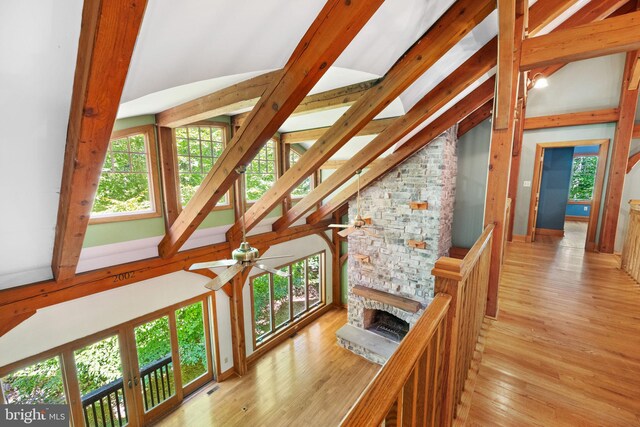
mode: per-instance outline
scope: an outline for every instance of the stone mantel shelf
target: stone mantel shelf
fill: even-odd
[[[421,303],[417,301],[382,291],[359,285],[352,286],[352,293],[357,295],[391,305],[408,312],[415,313],[419,311],[422,307]]]

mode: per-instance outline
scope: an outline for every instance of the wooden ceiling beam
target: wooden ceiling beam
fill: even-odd
[[[294,116],[324,111],[332,109],[351,105],[365,93],[369,89],[377,84],[378,79],[367,81],[346,86],[312,95],[308,95],[304,99],[293,112],[290,116]],[[250,112],[232,115],[232,125],[238,127],[243,125]]]
[[[320,12],[294,51],[278,78],[272,81],[245,122],[227,145],[219,158],[187,205],[181,212],[159,245],[159,252],[162,257],[167,258],[175,254],[202,222],[221,197],[239,177],[236,168],[249,163],[295,109],[375,12],[384,0],[358,1],[329,0]]]
[[[364,168],[392,147],[413,130],[478,80],[495,66],[497,53],[497,40],[493,39],[472,56],[428,93],[409,111],[403,116],[397,119],[386,129],[352,157],[349,161],[316,187],[300,201],[273,224],[273,231],[280,231],[292,224],[352,177],[359,170]]]
[[[635,122],[634,127],[632,133],[632,138],[635,139],[640,139],[640,122]]]
[[[580,0],[571,0],[559,1],[548,1],[534,4],[529,10],[529,15],[526,21],[530,24],[535,24],[529,26],[528,35],[530,37],[536,36],[539,32],[574,5]],[[517,2],[517,7],[520,9],[522,2]],[[517,12],[518,15],[525,15],[519,10]]]
[[[569,113],[555,115],[532,117],[525,118],[524,130],[529,130],[582,125],[615,122],[618,120],[619,114],[618,108],[611,108],[606,109]]]
[[[631,172],[631,171],[640,160],[640,152],[630,156],[627,163],[627,168],[626,172],[627,174]]]
[[[496,93],[494,99],[493,129],[507,129],[513,116],[512,112],[515,107],[514,100],[512,95],[514,91],[513,85],[517,83],[518,80],[514,78],[514,73],[518,73],[518,70],[514,70],[513,66],[515,46],[515,40],[513,36],[516,26],[516,0],[498,0],[498,49]]]
[[[465,134],[482,122],[492,116],[493,108],[493,99],[491,99],[467,117],[460,122],[458,126],[458,138],[462,137]]]
[[[0,290],[0,319],[18,317],[26,320],[28,314],[45,307],[84,297],[181,270],[188,269],[193,263],[223,259],[229,256],[231,248],[228,242],[192,249],[181,252],[168,260],[157,257],[104,268],[77,275],[63,286],[53,280]],[[261,247],[265,245],[273,245],[293,240],[328,229],[329,220],[311,226],[307,224],[290,228],[282,233],[270,232],[249,236],[248,240],[253,247]],[[10,329],[0,332],[1,336]],[[9,329],[17,326],[18,322]]]
[[[83,11],[67,135],[52,262],[53,275],[59,282],[71,279],[75,273],[115,119],[133,51],[145,11],[146,0],[134,1],[129,0],[97,1],[85,0]]]
[[[559,31],[575,27],[602,20],[618,13],[623,14],[635,10],[635,4],[632,5],[628,0],[606,0],[602,1],[591,1],[557,27],[554,31]],[[567,64],[562,63],[534,69],[530,71],[530,76],[535,77],[539,75],[549,77]],[[538,4],[535,4],[532,9]]]
[[[282,70],[276,70],[249,79],[168,109],[156,114],[156,122],[159,126],[173,128],[187,125],[202,120],[225,114],[248,107],[253,107],[272,82],[278,78]]]
[[[556,64],[560,64],[617,53],[640,49],[640,11],[630,13],[601,21],[591,23],[537,37],[527,39],[523,42],[520,69],[522,71]]]
[[[320,128],[282,133],[281,138],[282,143],[287,144],[291,144],[319,140],[331,127],[323,127]],[[397,117],[388,118],[373,120],[367,124],[364,128],[357,133],[356,136],[361,136],[376,135],[384,131]]]
[[[348,160],[330,160],[324,163],[320,168],[322,171],[322,169],[327,170],[327,169],[334,170],[338,169],[351,161],[350,159]],[[377,163],[375,162],[377,161],[372,161],[368,166],[372,166]]]
[[[331,128],[300,158],[298,162],[283,175],[244,215],[244,220],[247,230],[251,230],[304,179],[315,171],[416,80],[438,60],[472,30],[495,9],[495,0],[458,0],[449,9],[425,34],[420,40],[401,57],[375,87],[369,90],[337,120]],[[241,232],[241,222],[239,221],[226,233],[229,240],[237,239]]]
[[[368,171],[362,174],[360,180],[362,189],[386,174],[416,152],[429,144],[433,139],[465,118],[493,98],[495,83],[495,79],[491,78],[480,86],[411,138],[393,153],[386,157],[379,160],[377,164]],[[357,193],[357,183],[354,182],[334,196],[325,204],[307,218],[307,223],[312,225],[319,223],[327,216],[338,209]]]

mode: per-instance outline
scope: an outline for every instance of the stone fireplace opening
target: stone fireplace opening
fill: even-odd
[[[374,309],[365,309],[364,314],[364,329],[368,330],[389,339],[399,343],[408,332],[410,327],[409,323],[386,311]]]

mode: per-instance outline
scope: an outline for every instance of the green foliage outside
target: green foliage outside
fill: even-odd
[[[58,357],[53,357],[10,374],[1,379],[3,391],[9,403],[65,403],[65,397],[60,364]],[[117,336],[112,336],[75,351],[74,356],[81,395],[85,396],[91,392],[122,377],[120,348]],[[187,384],[207,371],[207,361],[202,306],[200,302],[177,310],[176,319],[183,384]],[[171,350],[168,318],[164,317],[134,328],[140,369],[171,354]],[[170,380],[172,391],[175,390],[172,374]]]
[[[320,302],[320,274],[321,258],[319,254],[307,258],[308,270],[308,288],[305,281],[305,259],[301,260],[281,269],[285,271],[290,268],[291,278],[283,278],[273,275],[274,284],[273,307],[274,322],[277,328],[290,320],[289,281],[291,280],[292,288],[294,317],[306,311],[306,293],[308,289],[309,295],[309,308]],[[269,273],[254,277],[253,282],[254,319],[256,336],[258,340],[271,332],[271,313],[269,279]]]
[[[572,171],[569,193],[569,200],[592,200],[598,163],[598,156],[581,156],[573,158]]]
[[[150,187],[144,135],[141,134],[125,138],[112,140],[107,153],[93,207],[92,214],[104,214],[124,212],[134,212],[147,211],[151,209]]]
[[[248,166],[245,174],[246,192],[246,197],[247,201],[252,202],[259,200],[266,191],[272,187],[276,180],[276,163],[275,144],[273,140],[269,140],[262,148]]]
[[[311,177],[308,177],[294,189],[291,193],[291,197],[298,198],[303,197],[308,194],[311,190]],[[301,156],[297,152],[292,149],[290,152],[290,157],[289,161],[290,167],[296,164],[299,160]]]

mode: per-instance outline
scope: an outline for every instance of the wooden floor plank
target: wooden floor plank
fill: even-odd
[[[158,424],[163,427],[234,426],[336,426],[379,370],[379,365],[374,364],[338,346],[336,342],[336,331],[346,323],[346,309],[331,310],[321,318],[299,332],[296,336],[280,345],[257,361],[242,378],[233,378],[219,384],[219,389],[210,395],[206,395],[207,388],[182,405]]]
[[[616,258],[605,254],[585,253],[579,243],[583,232],[580,227],[572,227],[564,238],[541,237],[538,243],[515,243],[509,244],[499,297],[500,314],[498,320],[490,323],[486,333],[485,352],[481,361],[466,426],[640,426],[640,287],[620,270]]]

